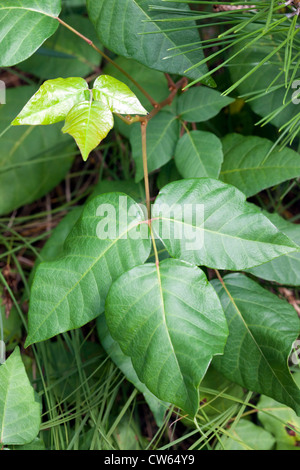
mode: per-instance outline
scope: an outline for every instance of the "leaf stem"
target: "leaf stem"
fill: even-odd
[[[151,202],[150,198],[149,179],[148,171],[147,156],[147,126],[148,122],[146,120],[145,122],[141,122],[141,126],[142,146],[142,156],[143,160],[144,178],[145,190],[146,198],[146,202],[148,218],[149,222],[151,219]]]
[[[54,17],[61,25],[65,27],[71,31],[86,42],[104,58],[110,63],[114,66],[125,76],[141,91],[151,104],[154,108],[158,104],[140,84],[129,74],[120,66],[100,49],[93,43],[93,41],[88,38],[71,26],[58,17]]]
[[[151,217],[151,202],[149,184],[149,179],[147,159],[147,127],[148,121],[142,121],[141,124],[142,148],[143,165],[144,173],[144,182],[145,186],[146,202],[148,218],[148,224],[150,231],[155,258],[155,263],[158,270],[159,268],[159,258],[154,235],[151,223],[152,222]]]
[[[124,116],[117,114],[120,119],[127,124],[130,125],[136,122],[142,122],[140,123],[147,122],[147,123],[156,115],[157,115],[160,110],[169,105],[171,105],[179,89],[183,89],[187,85],[188,81],[186,77],[182,77],[173,87],[171,92],[167,98],[161,102],[156,104],[156,105],[148,115],[144,116],[137,115],[135,116]]]

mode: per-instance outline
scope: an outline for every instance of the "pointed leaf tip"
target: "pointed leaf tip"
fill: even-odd
[[[67,133],[73,136],[80,150],[84,161],[86,161],[91,151],[94,150],[107,135],[114,125],[114,121],[113,116],[109,108],[102,103],[98,102],[83,101],[73,107],[67,116],[65,124],[62,130],[63,133]]]

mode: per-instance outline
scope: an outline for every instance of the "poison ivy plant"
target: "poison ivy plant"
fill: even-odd
[[[107,135],[114,125],[113,113],[131,114],[133,113],[148,114],[130,89],[124,84],[112,77],[103,75],[95,81],[93,90],[89,90],[87,82],[81,78],[54,79],[46,81],[29,101],[12,123],[12,125],[46,125],[55,123],[65,120],[65,125],[61,131],[67,133],[74,137],[84,160],[87,160],[90,153]],[[94,95],[95,101],[91,100]]]
[[[219,121],[228,116],[228,129],[241,132],[231,119],[229,106],[234,100],[205,86],[190,87],[189,78],[209,86],[216,85],[207,74],[203,52],[210,40],[199,45],[198,23],[208,11],[193,12],[186,2],[168,1],[166,18],[161,0],[87,0],[88,17],[72,26],[60,19],[61,2],[0,0],[0,43],[3,53],[0,65],[11,66],[39,52],[19,68],[30,72],[29,80],[41,77],[47,79],[38,89],[22,87],[23,96],[19,103],[18,90],[8,91],[18,104],[0,110],[1,136],[4,152],[0,157],[0,213],[8,212],[47,193],[68,171],[74,151],[67,133],[74,138],[84,160],[102,143],[117,122],[118,133],[111,133],[112,161],[104,143],[95,155],[101,161],[100,182],[90,189],[84,207],[78,207],[65,218],[41,252],[41,260],[33,271],[28,317],[29,325],[26,347],[82,326],[97,318],[98,335],[106,352],[134,386],[143,393],[159,425],[163,424],[166,409],[176,406],[192,420],[213,415],[205,400],[210,399],[214,411],[225,416],[236,413],[244,397],[242,387],[270,397],[300,413],[300,391],[288,368],[287,359],[299,332],[299,320],[293,308],[243,273],[221,275],[217,270],[245,271],[262,279],[298,285],[299,246],[298,227],[247,202],[246,198],[300,175],[299,155],[291,149],[279,150],[271,140],[232,133],[220,139]],[[275,439],[264,429],[245,420],[228,427],[217,448],[272,448]],[[127,408],[116,420],[109,432],[121,448],[126,440],[122,427],[128,415]],[[16,350],[0,369],[7,383],[20,366]],[[36,430],[18,440],[1,439],[4,445],[28,445],[37,436],[37,421],[31,419],[28,427]],[[120,55],[115,61],[99,47],[93,33],[89,34],[89,18],[94,24],[98,38],[110,51]],[[96,53],[106,58],[105,73],[98,76]],[[291,62],[291,50],[287,47],[281,68],[285,72]],[[48,68],[36,63],[40,53],[50,54]],[[229,404],[222,388],[224,384],[233,392],[234,404]],[[15,249],[8,246],[9,261],[15,260]],[[0,420],[6,421],[8,414],[1,411],[1,391],[0,387]],[[136,448],[131,427],[128,447]],[[66,64],[59,79],[59,59]],[[213,396],[210,379],[220,396]],[[16,181],[22,181],[20,190],[14,191]],[[204,432],[219,432],[219,425]],[[66,28],[54,34],[59,23]],[[253,58],[242,67],[253,67]],[[132,161],[125,152],[131,146]],[[15,360],[11,376],[6,372]],[[145,190],[138,184],[144,176]],[[22,252],[17,261],[18,265],[24,261]],[[215,273],[220,280],[208,281]],[[277,124],[277,115],[272,115],[272,122]],[[124,171],[126,181],[118,181]],[[110,179],[102,181],[104,171]],[[82,78],[95,69],[96,74]],[[23,375],[27,397],[28,385]],[[74,32],[76,41],[69,40]],[[54,374],[55,365],[48,368]],[[31,392],[31,407],[35,398]]]
[[[36,437],[39,431],[41,418],[40,411],[40,404],[36,401],[33,389],[29,382],[20,354],[19,348],[16,348],[4,364],[0,366],[0,443],[3,445],[23,445],[32,442]]]

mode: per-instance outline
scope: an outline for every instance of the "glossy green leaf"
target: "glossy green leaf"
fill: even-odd
[[[82,216],[76,224],[67,238],[65,243],[63,255],[55,261],[41,263],[36,272],[32,288],[29,315],[29,333],[25,346],[47,339],[67,330],[78,328],[96,317],[103,311],[105,299],[111,283],[125,271],[146,261],[150,252],[150,241],[147,236],[147,224],[142,223],[144,219],[143,211],[132,199],[121,193],[111,193],[93,198],[86,206]]]
[[[61,8],[61,0],[2,0],[0,3],[0,47],[1,51],[0,66],[11,66],[23,61],[34,53],[47,38],[54,34],[59,24],[55,18],[59,15]]]
[[[217,115],[221,110],[223,108],[234,101],[232,98],[223,96],[217,91],[204,87],[194,87],[185,92],[179,97],[178,104],[178,113],[182,120],[190,122],[201,122],[206,121]]]
[[[101,344],[111,359],[123,373],[128,381],[130,381],[143,395],[151,410],[154,415],[157,425],[162,426],[165,414],[169,404],[162,401],[152,394],[146,386],[139,379],[132,364],[131,358],[125,355],[116,341],[112,337],[108,329],[104,314],[101,314],[97,319],[97,329]]]
[[[259,420],[267,431],[271,433],[276,438],[276,450],[300,450],[300,419],[292,409],[287,407],[282,406],[282,404],[266,396],[261,396],[257,406],[259,410],[258,415]],[[299,373],[295,374],[299,376]]]
[[[203,272],[199,269],[179,260],[168,259],[163,261],[157,269],[155,264],[148,264],[134,268],[121,276],[112,286],[107,297],[105,308],[106,321],[111,334],[119,344],[124,354],[131,357],[132,363],[140,380],[147,386],[152,393],[162,400],[173,403],[194,417],[198,409],[199,401],[198,386],[214,355],[222,354],[227,335],[227,325],[216,294],[209,284]]]
[[[107,135],[109,131],[113,128],[114,122],[113,116],[109,108],[99,102],[85,101],[74,106],[66,117],[66,123],[61,132],[67,133],[73,136],[81,152],[84,161],[86,161],[91,151],[96,148]]]
[[[101,57],[97,51],[81,38],[65,27],[60,27],[53,36],[46,41],[36,52],[33,56],[18,65],[18,69],[25,71],[42,79],[54,79],[58,77],[64,78],[73,77],[85,77],[101,65]],[[63,17],[63,20],[82,34],[90,39],[98,48],[102,48],[95,31],[88,18],[77,14]]]
[[[226,435],[223,435],[219,444],[217,445],[216,450],[228,450],[232,451],[249,450],[271,450],[275,444],[275,440],[271,433],[268,432],[261,427],[245,419],[241,419],[238,423],[227,430]]]
[[[130,88],[122,82],[108,75],[101,75],[94,81],[93,92],[94,99],[101,102],[107,106],[112,112],[122,114],[140,114],[145,115],[147,112]]]
[[[186,179],[166,185],[160,192],[152,209],[152,226],[155,232],[162,241],[171,255],[197,265],[203,265],[213,268],[235,270],[250,268],[266,262],[283,254],[296,251],[299,247],[285,235],[279,232],[274,226],[255,206],[245,202],[245,195],[234,187],[210,178]]]
[[[219,281],[213,281],[213,285],[219,295],[229,326],[229,335],[224,354],[221,358],[216,358],[213,365],[229,379],[250,390],[264,394],[292,408],[300,415],[300,390],[294,381],[288,369],[287,362],[293,342],[297,339],[300,331],[300,323],[294,308],[286,301],[282,300],[242,274],[231,274],[224,277],[224,281],[231,297],[226,292]]]
[[[23,445],[31,442],[38,434],[41,420],[39,403],[35,400],[34,391],[28,379],[20,354],[19,348],[16,348],[3,365],[0,366],[0,444],[5,445]]]
[[[300,286],[300,252],[293,252],[279,257],[260,266],[255,267],[248,270],[250,272],[254,275],[260,278],[292,286]],[[300,246],[300,228],[299,224],[294,224],[284,219],[277,214],[270,214],[264,211],[264,213],[276,227],[298,245]]]
[[[178,171],[184,178],[199,177],[209,177],[218,178],[223,158],[222,145],[220,140],[213,134],[209,132],[194,130],[183,135],[178,142],[175,153],[175,160]]]
[[[64,120],[75,104],[85,100],[85,94],[88,89],[88,84],[83,78],[70,78],[64,79],[58,78],[53,80],[47,80],[27,103],[19,114],[12,123],[12,125],[46,125],[56,123]]]
[[[222,140],[224,155],[224,160],[220,175],[221,180],[237,187],[249,197],[257,193],[266,188],[273,186],[286,180],[300,176],[300,155],[296,152],[288,148],[279,149],[278,147],[271,151],[274,143],[266,139],[254,136],[243,136],[239,134],[229,134]]]
[[[190,52],[171,58],[165,58],[174,54],[167,49],[198,41],[199,37],[194,21],[185,21],[185,27],[191,26],[190,30],[168,32],[173,28],[178,28],[178,22],[151,22],[164,18],[168,18],[168,13],[161,13],[150,9],[150,5],[161,6],[161,0],[114,0],[87,0],[87,7],[89,16],[95,27],[101,42],[110,50],[122,56],[134,59],[147,66],[161,71],[183,75],[187,69],[196,64],[204,57],[202,51]],[[191,78],[199,78],[207,68],[202,66],[189,71],[185,74]],[[173,7],[190,12],[189,6],[183,3],[170,2],[167,7]],[[210,86],[214,86],[214,82],[211,78],[206,81]]]
[[[19,207],[30,203],[42,197],[55,187],[63,179],[70,168],[75,154],[76,148],[70,137],[62,134],[60,128],[60,124],[47,127],[13,127],[3,134],[0,140],[0,215],[6,214]],[[20,109],[35,92],[35,88],[27,86],[7,89],[7,105],[0,107],[0,134],[8,127]]]
[[[174,154],[179,135],[179,122],[175,116],[168,112],[161,112],[150,120],[147,126],[147,153],[148,169],[149,173],[161,167],[169,161],[170,161]],[[141,130],[139,125],[133,125],[130,135],[130,141],[132,149],[132,154],[136,164],[136,174],[135,179],[138,183],[143,177],[142,145],[141,134]]]

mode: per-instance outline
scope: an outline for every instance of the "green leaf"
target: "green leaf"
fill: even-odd
[[[42,197],[55,187],[63,179],[70,168],[75,154],[75,148],[70,137],[62,134],[60,128],[60,124],[49,127],[13,127],[3,134],[0,140],[0,215],[6,214],[19,207],[30,203]],[[0,134],[8,127],[20,108],[30,97],[35,91],[35,87],[24,87],[11,88],[7,90],[7,105],[0,107]]]
[[[107,297],[105,312],[108,327],[113,337],[119,344],[124,354],[131,357],[133,365],[140,380],[160,399],[174,404],[194,417],[199,405],[198,387],[214,355],[222,354],[227,336],[227,325],[220,305],[214,291],[209,284],[203,272],[199,269],[179,260],[167,259],[160,264],[158,269],[153,263],[137,267],[123,274],[112,286]]]
[[[150,120],[147,126],[147,153],[148,169],[149,173],[161,167],[169,161],[170,161],[174,154],[179,135],[179,122],[175,115],[168,112],[161,112]],[[132,128],[130,135],[130,141],[132,149],[132,154],[136,164],[136,174],[135,179],[138,183],[143,177],[142,144],[140,126],[134,125]]]
[[[218,178],[223,158],[222,145],[220,140],[213,134],[209,132],[194,130],[183,135],[178,142],[175,153],[175,160],[177,168],[180,173],[184,178],[199,177],[209,177]]]
[[[300,252],[293,252],[279,257],[260,266],[255,267],[248,270],[252,274],[260,278],[292,286],[300,286]],[[299,224],[294,224],[284,219],[275,213],[272,214],[265,212],[264,213],[276,227],[298,245],[300,246],[300,228]]]
[[[31,285],[37,268],[42,261],[53,261],[59,257],[62,256],[63,252],[64,243],[71,230],[74,226],[78,220],[81,215],[83,210],[83,206],[78,206],[71,210],[54,229],[50,237],[46,242],[39,254],[39,256],[36,260],[33,268],[30,273],[29,284]]]
[[[114,0],[87,0],[87,7],[89,16],[96,29],[100,41],[110,50],[124,57],[132,58],[149,67],[160,71],[184,75],[186,70],[200,61],[203,57],[202,51],[188,52],[173,58],[165,58],[174,54],[167,49],[198,41],[199,37],[194,21],[186,21],[184,26],[192,28],[188,30],[168,32],[173,28],[178,28],[178,22],[152,22],[161,19],[169,18],[168,14],[151,10],[150,5],[161,6],[161,0]],[[206,66],[200,66],[186,73],[189,78],[199,78],[206,70]],[[167,6],[178,8],[190,12],[189,6],[183,3],[170,2]],[[208,79],[207,84],[214,87],[214,80]]]
[[[239,451],[242,450],[270,450],[273,448],[275,441],[274,437],[268,432],[261,427],[256,425],[250,421],[245,419],[241,419],[235,426],[226,431],[226,435],[223,435],[219,444],[217,445],[216,450],[228,450],[232,451],[235,450]]]
[[[44,442],[39,438],[35,438],[33,441],[28,444],[27,444],[20,446],[9,446],[10,450],[14,450],[29,451],[39,451],[46,450]]]
[[[194,87],[185,92],[179,97],[178,104],[178,114],[182,120],[190,122],[201,122],[206,121],[217,115],[221,110],[223,108],[234,101],[232,98],[223,96],[217,91],[204,87]]]
[[[114,120],[111,111],[103,103],[88,101],[84,101],[74,106],[66,117],[66,123],[62,130],[63,133],[67,133],[73,136],[81,152],[84,161],[86,161],[91,151],[96,148],[114,126]]]
[[[18,65],[18,69],[25,71],[42,79],[54,79],[58,77],[64,78],[73,77],[85,77],[101,65],[101,57],[97,51],[81,38],[65,27],[60,27],[55,34],[44,43],[36,52],[33,56]],[[65,22],[90,39],[98,48],[102,48],[99,42],[95,31],[88,18],[80,15],[71,15],[63,18]]]
[[[23,445],[31,442],[38,434],[41,420],[39,403],[35,400],[34,391],[28,379],[20,354],[19,348],[16,348],[3,365],[0,366],[0,444],[5,445]]]
[[[259,420],[267,431],[274,435],[276,442],[276,450],[299,450],[300,440],[300,419],[291,408],[283,407],[282,404],[266,396],[261,396],[257,406],[259,410],[258,415]],[[296,374],[299,378],[299,373]]]
[[[288,148],[279,149],[278,147],[271,151],[274,143],[266,139],[254,136],[243,136],[239,134],[229,134],[222,140],[224,155],[224,160],[220,175],[220,179],[225,182],[234,185],[249,197],[257,193],[266,188],[273,186],[286,180],[300,176],[300,157],[298,153]]]
[[[88,89],[88,84],[83,78],[71,78],[63,79],[59,78],[57,79],[46,81],[28,102],[12,123],[12,125],[46,125],[56,123],[64,120],[73,106],[77,103],[85,100],[85,93]]]
[[[116,341],[112,337],[108,329],[104,314],[101,314],[97,319],[97,329],[101,344],[112,360],[123,373],[128,381],[130,381],[143,395],[151,410],[154,415],[157,425],[162,426],[164,420],[164,416],[169,404],[160,400],[152,394],[146,386],[139,379],[133,367],[131,358],[125,355]]]
[[[229,379],[250,390],[267,395],[284,404],[294,409],[299,416],[300,412],[300,390],[294,381],[287,366],[287,360],[291,350],[292,344],[297,338],[300,331],[300,323],[294,308],[287,302],[280,299],[275,295],[264,289],[243,274],[231,274],[224,277],[224,282],[231,296],[230,298],[219,281],[213,281],[213,285],[219,295],[229,326],[229,335],[224,354],[221,358],[216,358],[214,366]]]
[[[1,52],[0,65],[1,67],[14,65],[24,60],[29,57],[39,48],[41,44],[55,32],[59,24],[55,17],[58,16],[61,10],[61,0],[2,0],[0,3],[0,46]]]
[[[186,179],[166,185],[160,192],[152,209],[152,226],[157,236],[161,239],[171,255],[197,265],[204,265],[211,268],[235,270],[250,268],[266,262],[283,254],[296,251],[299,247],[286,236],[278,231],[274,226],[255,206],[245,202],[245,195],[234,187],[210,178]]]
[[[67,238],[65,243],[63,256],[54,261],[41,263],[36,272],[32,288],[29,315],[29,334],[26,341],[26,346],[36,342],[42,341],[63,332],[80,327],[96,317],[103,311],[105,299],[111,283],[125,271],[144,262],[148,258],[150,251],[150,242],[142,210],[132,199],[121,193],[111,193],[94,198],[86,206],[82,216],[76,224]],[[127,215],[127,221],[123,218]]]
[[[129,87],[120,81],[108,75],[101,75],[94,81],[93,92],[94,99],[101,102],[109,108],[111,112],[123,114],[140,114],[145,115],[147,112],[135,95],[129,88]]]

